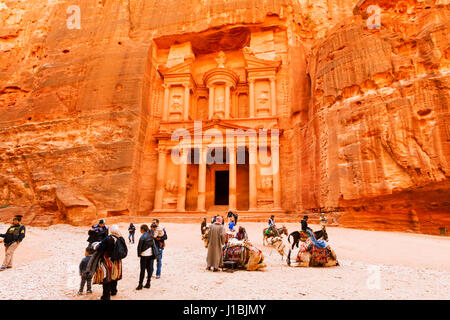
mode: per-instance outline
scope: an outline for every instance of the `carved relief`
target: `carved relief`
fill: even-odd
[[[184,104],[184,94],[182,93],[180,88],[173,88],[171,97],[169,105],[169,120],[182,120],[183,116]]]
[[[220,68],[225,68],[226,58],[225,52],[221,51],[218,53],[218,57],[214,60],[217,62],[217,67]]]
[[[268,192],[272,190],[273,182],[272,176],[262,176],[260,179],[259,183],[258,188],[261,192]]]
[[[270,89],[268,81],[257,81],[256,84],[256,110],[257,116],[266,116],[270,115],[271,106],[270,103]]]
[[[225,114],[225,99],[223,93],[219,90],[216,89],[216,96],[214,108],[215,108],[214,113],[214,118],[218,118],[220,119],[224,118]]]
[[[178,190],[178,186],[175,180],[171,179],[167,181],[165,185],[165,190],[169,193],[173,194],[177,194]]]

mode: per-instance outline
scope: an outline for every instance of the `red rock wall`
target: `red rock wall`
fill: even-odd
[[[316,185],[301,195],[312,209],[317,205],[315,197],[319,197],[320,205],[335,215],[340,224],[345,226],[399,230],[419,230],[429,233],[439,233],[439,227],[449,226],[450,192],[448,187],[450,151],[449,110],[449,38],[448,7],[412,8],[410,14],[399,13],[395,7],[386,6],[380,30],[370,31],[361,17],[356,16],[352,22],[340,26],[315,48],[309,71],[313,80],[313,97],[308,114],[307,137],[300,138],[307,144],[313,142],[314,148],[304,163],[303,169],[311,172],[309,181]]]
[[[44,224],[66,221],[74,214],[83,215],[86,222],[101,216],[124,214],[147,215],[153,206],[157,157],[155,134],[161,117],[162,94],[153,39],[205,33],[215,28],[233,25],[258,27],[276,24],[286,31],[288,49],[283,59],[283,82],[279,84],[284,104],[280,125],[284,130],[281,151],[282,194],[284,206],[292,213],[312,213],[323,207],[329,213],[332,220],[344,226],[437,233],[439,225],[447,226],[450,214],[448,181],[450,148],[448,72],[449,46],[448,3],[436,6],[435,1],[382,1],[381,30],[368,30],[366,25],[368,1],[344,0],[209,1],[87,0],[48,2],[30,0],[24,2],[4,1],[0,5],[0,185],[0,216],[6,219],[18,211],[26,212],[29,223]],[[81,10],[81,29],[69,30],[66,25],[68,5],[79,5]],[[220,45],[233,45],[234,37],[224,34]]]

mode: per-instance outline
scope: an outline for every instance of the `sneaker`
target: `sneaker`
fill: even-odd
[[[216,268],[215,269],[214,267],[213,272],[218,272],[220,270]]]
[[[147,288],[147,289],[151,287],[150,281],[149,283],[145,283],[147,284],[143,287],[146,288]]]
[[[3,271],[7,269],[6,267],[2,267],[1,266],[0,271]]]
[[[79,290],[78,295],[82,295],[83,293],[84,292],[80,291]]]
[[[142,285],[138,285],[138,287],[136,287],[136,290],[142,290],[143,288],[143,286]]]
[[[160,276],[156,276],[156,279],[160,279]]]
[[[92,290],[87,290],[86,294],[87,293],[88,294],[92,294],[93,293]]]
[[[210,271],[211,269],[211,267],[206,267],[206,270]]]

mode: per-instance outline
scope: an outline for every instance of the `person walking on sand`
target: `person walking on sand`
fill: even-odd
[[[136,229],[133,223],[130,223],[130,225],[128,229],[129,233],[129,238],[128,236],[129,242],[129,243],[133,243],[134,245],[135,239],[134,241],[135,237],[134,238]]]
[[[110,296],[115,296],[118,292],[117,287],[118,281],[122,279],[122,261],[127,255],[127,248],[126,243],[120,233],[119,227],[116,225],[111,226],[111,234],[109,235],[98,244],[96,244],[94,248],[100,257],[95,273],[94,279],[95,279],[94,283],[103,284],[103,294],[100,299],[103,300],[110,300]],[[88,270],[92,270],[91,269],[88,264]],[[96,260],[93,257],[91,260]]]
[[[157,251],[156,244],[154,239],[150,233],[149,227],[145,224],[140,227],[141,234],[142,234],[139,240],[137,250],[137,254],[140,259],[140,274],[138,288],[137,286],[136,290],[142,290],[142,288],[150,288],[151,284],[151,279],[153,272],[154,261],[156,257]],[[143,284],[146,270],[147,272],[147,281],[144,287]]]
[[[208,241],[207,248],[208,246],[207,261],[207,270],[211,270],[212,267],[214,272],[219,271],[219,267],[223,264],[222,248],[225,243],[225,232],[224,227],[222,223],[224,217],[218,216],[215,222],[211,227],[208,234]]]
[[[5,255],[3,263],[0,269],[1,272],[7,269],[12,268],[13,256],[15,251],[24,238],[26,229],[24,225],[21,223],[22,215],[16,215],[13,219],[12,225],[8,229],[5,234],[0,234],[0,236],[3,240],[5,248]]]
[[[156,231],[155,229],[154,236],[156,241],[157,249],[159,250],[159,254],[156,259],[157,260],[156,279],[159,279],[161,276],[162,260],[163,252],[165,248],[165,240],[167,240],[167,235],[166,231],[164,227],[160,226],[159,221],[159,220],[155,218],[152,222],[152,226],[154,223],[156,226]]]
[[[88,232],[89,237],[87,241],[91,244],[95,242],[100,242],[106,238],[108,236],[109,232],[108,228],[105,223],[105,220],[101,219],[98,224],[95,225],[91,227],[91,228]]]
[[[82,296],[85,284],[87,285],[87,289],[86,293],[91,295],[92,291],[91,287],[92,279],[92,275],[88,272],[87,271],[87,267],[92,256],[95,251],[94,250],[91,246],[88,246],[85,250],[85,256],[80,263],[79,267],[79,271],[81,278],[80,288],[78,294]]]

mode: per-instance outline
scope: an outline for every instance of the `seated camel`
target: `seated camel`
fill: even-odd
[[[303,231],[295,231],[291,233],[290,233],[288,237],[288,242],[291,243],[290,240],[291,236],[293,238],[292,247],[293,250],[296,245],[298,249],[299,247],[299,241],[303,242],[307,240],[308,239],[308,235]],[[324,225],[321,230],[317,231],[314,232],[314,236],[316,240],[322,239],[326,241],[328,241],[328,236]]]
[[[280,237],[271,237],[267,239],[267,243],[272,247],[276,249],[279,254],[280,254],[282,258],[285,254],[285,245],[282,238]]]
[[[324,248],[320,248],[314,245],[311,239],[308,239],[300,245],[300,248],[295,261],[298,267],[324,267],[339,266],[335,252],[328,246]],[[290,248],[287,258],[287,264],[291,267],[291,254],[292,250]]]
[[[268,239],[272,237],[281,237],[283,234],[287,236],[288,235],[288,231],[286,227],[286,226],[283,225],[281,228],[275,228],[276,232],[270,231],[268,231],[269,227],[265,228],[263,231],[263,244],[264,246],[268,244]]]
[[[248,271],[253,271],[265,268],[267,265],[263,263],[264,259],[262,251],[258,249],[249,242],[244,240],[245,241],[240,241],[236,239],[230,239],[227,245],[223,251],[223,261],[235,261],[238,263],[238,267],[244,268]]]

